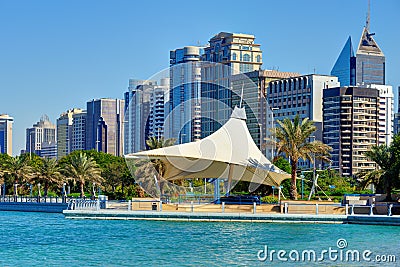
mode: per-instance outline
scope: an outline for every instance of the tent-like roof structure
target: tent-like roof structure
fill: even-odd
[[[279,186],[283,180],[290,178],[290,175],[273,165],[262,153],[254,142],[248,130],[246,123],[246,114],[244,108],[235,107],[230,119],[217,131],[209,136],[198,141],[167,147],[125,155],[125,159],[159,159],[165,164],[166,170],[162,177],[168,181],[191,178],[228,178],[228,192],[233,181],[246,181],[258,184],[262,184],[274,186]]]

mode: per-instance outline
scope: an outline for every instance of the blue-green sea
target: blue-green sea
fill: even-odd
[[[318,265],[333,266],[400,266],[400,227],[386,226],[338,225],[318,224],[291,224],[183,222],[141,221],[69,220],[58,214],[11,212],[0,212],[0,234],[1,238],[0,259],[0,266],[299,266],[314,266]],[[372,259],[376,255],[396,255],[396,263],[377,264],[373,261],[354,261],[350,262],[325,260],[321,262],[294,260],[281,261],[276,258],[262,261],[266,245],[269,253],[272,250],[283,250],[287,252],[286,259],[291,250],[303,251],[308,250],[321,251],[330,247],[339,251],[336,241],[341,238],[346,240],[347,249],[363,251],[369,249],[372,253],[368,259]],[[296,254],[292,254],[295,260]]]

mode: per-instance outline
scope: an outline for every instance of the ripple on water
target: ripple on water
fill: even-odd
[[[0,227],[3,245],[0,251],[0,266],[147,266],[271,266],[271,262],[258,262],[256,253],[266,245],[271,249],[297,250],[312,249],[319,250],[331,247],[336,248],[337,238],[346,238],[349,248],[361,250],[369,249],[377,253],[387,253],[396,254],[399,261],[400,228],[387,226],[335,225],[313,224],[216,223],[193,222],[131,221],[75,220],[67,220],[60,214],[5,212],[0,212]],[[324,262],[326,266],[341,266],[340,263]],[[302,266],[310,266],[310,263],[303,263]],[[273,266],[280,265],[275,260]]]

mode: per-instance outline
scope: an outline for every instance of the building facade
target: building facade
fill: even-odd
[[[201,136],[203,138],[211,134],[220,128],[229,118],[231,114],[232,98],[231,86],[230,81],[231,75],[259,70],[262,64],[262,52],[259,44],[255,44],[255,36],[247,34],[221,32],[209,40],[209,45],[204,49],[205,51],[201,61],[203,61],[201,74],[202,78],[201,93],[202,98],[201,109]]]
[[[331,76],[337,76],[339,81],[342,86],[356,85],[356,58],[354,54],[351,37],[349,37],[342,50],[334,66],[331,71]]]
[[[80,113],[76,113],[72,115],[72,134],[71,151],[82,150],[86,150],[86,122],[87,114],[86,110],[81,110],[81,112]]]
[[[399,101],[398,104],[398,109],[396,113],[394,115],[393,130],[394,134],[399,134],[400,132],[400,103],[399,105],[400,99],[400,85],[398,88],[398,96],[397,100]]]
[[[12,156],[12,136],[14,118],[6,114],[0,114],[0,154],[7,154],[11,156]]]
[[[368,27],[364,27],[357,50],[355,55],[352,46],[351,37],[349,37],[340,54],[334,66],[331,71],[331,75],[339,77],[340,86],[363,86],[371,84],[385,85],[385,56],[373,37],[374,33],[370,33]]]
[[[269,159],[273,159],[274,155],[273,147],[271,145],[267,145],[266,139],[272,138],[270,130],[273,126],[274,117],[267,99],[267,90],[268,86],[271,81],[300,76],[300,73],[282,72],[274,70],[257,70],[248,73],[233,75],[231,79],[232,89],[232,97],[231,108],[233,108],[240,105],[242,88],[243,90],[243,102],[242,104],[245,108],[247,117],[246,124],[253,139],[265,156]]]
[[[378,144],[380,145],[384,144],[389,145],[392,141],[394,130],[394,96],[392,86],[388,85],[380,85],[373,84],[365,86],[368,88],[373,88],[378,90],[379,97],[378,126]]]
[[[382,51],[378,45],[375,41],[373,37],[374,33],[370,33],[367,27],[365,27],[362,34],[356,54],[356,85],[365,85],[372,84],[385,85],[385,57]]]
[[[72,149],[73,137],[73,121],[74,123],[73,117],[74,115],[83,113],[85,112],[81,109],[71,109],[61,114],[59,118],[57,120],[57,158],[59,159],[67,155],[73,151]]]
[[[117,156],[123,156],[123,144],[124,100],[116,99],[109,99],[103,98],[101,99],[97,99],[87,102],[86,134],[86,149],[90,150],[91,149],[111,154]]]
[[[196,46],[187,46],[182,48],[170,51],[170,84],[168,113],[166,118],[168,131],[167,136],[173,138],[177,138],[178,143],[185,143],[201,139],[201,64],[199,63],[204,52],[204,48]]]
[[[50,122],[48,115],[43,115],[40,120],[40,121],[33,125],[33,127],[26,129],[26,153],[34,153],[40,156],[43,143],[44,144],[56,144],[56,126]]]
[[[53,159],[57,159],[58,157],[57,143],[53,142],[43,142],[41,146],[41,149],[38,154],[40,157]]]
[[[293,119],[297,115],[299,115],[301,119],[308,118],[314,122],[317,129],[315,136],[316,139],[322,141],[322,123],[323,119],[322,112],[322,104],[323,90],[327,88],[339,87],[338,77],[324,75],[310,74],[296,77],[288,78],[270,82],[268,88],[267,96],[269,104],[274,113],[274,118],[281,121],[286,118]]]
[[[130,84],[128,88],[128,92],[125,93],[125,107],[126,113],[124,131],[124,153],[126,154],[138,152],[146,149],[146,140],[152,136],[160,137],[165,135],[165,110],[168,110],[169,88],[169,79],[165,78],[161,80],[159,86],[156,81],[144,80],[130,80]]]
[[[369,150],[371,146],[379,144],[379,118],[380,102],[379,90],[374,88],[354,87],[337,87],[323,90],[323,106],[324,118],[323,139],[324,143],[332,147],[331,158],[331,167],[339,172],[343,176],[351,177],[360,172],[376,169],[376,164],[365,156],[365,152]]]

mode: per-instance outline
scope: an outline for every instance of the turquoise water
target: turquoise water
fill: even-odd
[[[379,266],[400,266],[400,227],[383,226],[297,224],[233,223],[178,222],[144,221],[67,220],[60,214],[9,212],[0,212],[0,233],[1,237],[0,266],[278,266],[312,266],[318,264],[314,262],[299,263],[278,261],[276,257],[272,263],[269,259],[263,262],[258,260],[257,253],[267,245],[268,249],[285,250],[299,250],[312,249],[318,251],[331,247],[337,249],[336,241],[340,238],[346,239],[349,249],[370,250],[375,254],[395,255],[398,262]],[[372,262],[351,263],[324,261],[323,266],[374,266]]]

